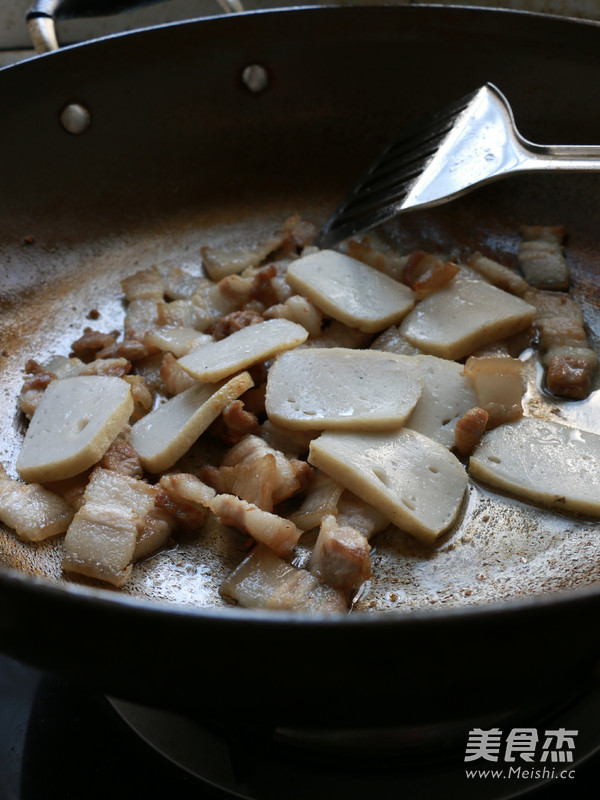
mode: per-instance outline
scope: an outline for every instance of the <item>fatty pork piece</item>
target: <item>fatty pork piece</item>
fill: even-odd
[[[374,536],[389,527],[391,521],[378,508],[366,502],[346,489],[342,494],[338,502],[336,518],[338,526],[349,526],[360,532],[369,540]]]
[[[0,521],[15,530],[20,539],[27,542],[38,541],[66,531],[73,518],[74,513],[71,507],[58,495],[37,484],[28,484],[10,478],[0,464]]]
[[[264,319],[284,318],[302,325],[308,332],[309,336],[315,338],[320,335],[323,322],[323,316],[319,310],[306,298],[300,295],[296,294],[288,298],[284,303],[280,303],[270,306],[264,313]]]
[[[540,289],[567,290],[569,285],[569,269],[564,256],[563,245],[565,230],[563,226],[526,226],[521,226],[522,241],[520,245],[518,254],[519,262],[525,278],[530,285]]]
[[[519,418],[523,415],[522,401],[524,386],[522,374],[523,364],[518,358],[501,357],[470,357],[465,363],[464,374],[473,387],[477,396],[477,406],[488,414],[487,428],[492,428],[496,426]]]
[[[496,261],[485,256],[479,252],[475,252],[470,258],[467,263],[470,268],[474,270],[491,283],[497,287],[512,294],[519,296],[523,296],[530,286],[517,272],[503,265]]]
[[[162,476],[159,482],[156,505],[169,511],[176,521],[178,526],[188,531],[200,531],[207,519],[209,504],[216,494],[214,489],[205,484],[193,475],[188,473],[173,473]]]
[[[225,524],[236,528],[252,537],[255,541],[263,543],[272,549],[275,553],[283,558],[291,556],[302,533],[291,521],[266,511],[262,510],[255,505],[230,494],[216,494],[209,504],[209,508]]]
[[[275,506],[304,489],[310,480],[312,473],[311,467],[305,462],[295,459],[289,459],[281,452],[272,448],[258,436],[249,434],[227,452],[220,468],[212,467],[203,467],[200,474],[202,479],[220,493],[233,494],[265,511],[271,512]]]
[[[409,256],[401,255],[386,247],[370,235],[357,239],[349,239],[344,246],[344,252],[350,257],[360,261],[398,281],[402,280],[402,273]]]
[[[306,491],[301,504],[297,511],[290,515],[289,519],[299,528],[303,531],[308,531],[319,526],[325,516],[337,514],[338,503],[344,490],[342,485],[329,476],[319,470],[315,470],[316,474]]]
[[[321,613],[342,612],[347,611],[347,602],[342,593],[320,583],[317,577],[305,570],[294,566],[279,557],[265,545],[257,545],[220,587],[220,593],[245,607],[278,610],[297,610]]]
[[[144,536],[146,517],[154,508],[157,489],[139,480],[98,467],[92,473],[84,495],[84,502],[68,528],[65,538],[66,555],[62,565],[65,571],[74,572],[119,586],[123,585],[131,571],[131,563],[135,556],[138,540]],[[168,538],[169,531],[163,526],[161,544]],[[160,545],[155,535],[152,539],[154,549]],[[144,555],[148,552],[144,546]]]
[[[455,436],[455,446],[458,453],[463,456],[469,455],[480,441],[485,431],[488,424],[489,416],[488,412],[478,407],[475,407],[468,410],[458,421],[456,425]]]
[[[583,313],[574,299],[568,294],[561,292],[553,292],[530,289],[524,296],[527,302],[536,308],[534,326],[538,333],[543,365],[546,369],[546,385],[549,391],[558,396],[576,399],[584,399],[589,395],[596,372],[598,359],[596,352],[589,347],[584,327]]]
[[[315,226],[301,219],[299,215],[295,214],[285,220],[280,231],[257,244],[219,247],[201,247],[204,265],[210,277],[214,280],[219,280],[226,276],[242,272],[249,269],[258,267],[267,258],[274,255],[277,251],[290,252],[310,244],[315,240],[317,233]]]
[[[402,272],[402,282],[413,290],[416,300],[420,300],[441,289],[458,274],[460,267],[455,263],[448,261],[444,262],[434,255],[423,251],[416,251],[409,256]]]
[[[370,545],[366,536],[354,527],[340,524],[333,515],[326,515],[322,520],[318,537],[312,552],[309,569],[321,582],[338,590],[350,598],[371,575]]]
[[[287,429],[275,424],[267,418],[260,426],[256,434],[273,449],[281,451],[289,458],[304,458],[308,452],[310,443],[318,434],[316,430],[296,431]]]

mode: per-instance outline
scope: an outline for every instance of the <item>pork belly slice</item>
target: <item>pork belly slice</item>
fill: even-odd
[[[557,510],[571,511],[600,518],[600,436],[577,428],[572,428],[555,422],[528,417],[524,417],[518,421],[504,425],[486,433],[470,459],[469,472],[474,478],[527,501],[549,506]]]
[[[293,430],[287,429],[275,424],[267,418],[261,425],[256,434],[272,448],[282,452],[290,459],[304,457],[308,452],[310,441],[320,434],[315,430]]]
[[[323,322],[323,316],[319,310],[306,297],[296,294],[287,299],[284,303],[280,303],[269,307],[264,313],[264,319],[284,318],[302,325],[307,331],[310,337],[316,338],[320,335]]]
[[[417,302],[447,285],[458,273],[461,267],[450,261],[443,261],[434,255],[423,251],[416,251],[409,256],[402,272],[402,281],[413,290]]]
[[[338,502],[344,490],[340,484],[328,475],[317,470],[314,478],[307,489],[300,507],[288,517],[295,525],[303,531],[308,531],[319,526],[324,516],[337,514]]]
[[[400,332],[397,326],[390,326],[371,343],[370,349],[410,356],[417,355],[420,353],[419,349],[410,343]]]
[[[37,484],[27,484],[11,479],[0,464],[0,520],[15,531],[21,540],[32,542],[44,539],[66,531],[74,515],[73,509],[57,494]]]
[[[233,494],[269,512],[277,505],[305,488],[311,479],[312,470],[306,462],[295,459],[287,459],[283,453],[272,448],[257,436],[249,434],[226,453],[220,468],[203,467],[200,474],[204,481],[215,488],[220,493]]]
[[[131,429],[131,442],[143,465],[149,471],[155,473],[168,469],[177,462],[231,401],[237,398],[253,385],[250,375],[246,372],[217,384],[197,384],[176,395],[137,422]]]
[[[523,369],[523,364],[518,358],[500,357],[471,357],[465,362],[464,374],[473,387],[477,396],[476,406],[488,413],[488,429],[523,416],[522,400],[524,392]]]
[[[479,251],[472,254],[467,263],[470,268],[474,270],[491,283],[497,287],[512,294],[522,297],[529,288],[528,282],[516,272],[494,260],[482,255]]]
[[[291,556],[302,533],[292,522],[274,514],[261,510],[255,505],[229,494],[216,494],[209,504],[210,509],[225,524],[237,528],[250,536],[257,541],[266,545],[283,558]]]
[[[408,260],[408,256],[400,254],[386,247],[372,236],[365,235],[360,239],[350,239],[345,243],[344,252],[350,257],[358,260],[396,280],[401,281],[403,270]]]
[[[406,286],[358,260],[332,250],[322,250],[298,259],[290,264],[287,273],[288,283],[300,294],[306,297],[325,314],[351,327],[367,333],[377,333],[400,321],[414,305],[414,293]]]
[[[563,226],[526,226],[520,228],[522,239],[519,249],[518,258],[524,277],[530,285],[542,289],[567,290],[569,286],[570,275],[568,266],[564,255],[563,242],[565,235],[565,230]]]
[[[450,449],[454,444],[454,434],[458,419],[470,408],[477,404],[477,397],[473,388],[463,373],[463,366],[455,362],[433,356],[422,356],[416,358],[422,377],[422,388],[421,395],[412,413],[405,424],[407,428],[417,431]]]
[[[456,457],[443,446],[415,431],[404,428],[399,431],[384,433],[358,433],[326,432],[312,442],[308,461],[329,475],[366,502],[376,507],[392,522],[405,531],[426,542],[433,542],[452,525],[457,516],[467,484],[466,472]]]
[[[121,286],[127,300],[130,301],[141,299],[158,301],[162,300],[164,293],[164,289],[163,280],[157,268],[154,266],[148,269],[140,270],[122,280],[121,281]]]
[[[214,281],[218,281],[230,275],[238,274],[249,268],[258,267],[263,261],[283,244],[285,237],[283,233],[268,239],[258,245],[229,247],[214,247],[206,246],[201,248],[201,252],[204,266],[210,278]]]
[[[386,529],[390,524],[388,517],[378,508],[366,502],[346,489],[338,500],[336,518],[338,526],[351,527],[359,532],[369,540],[378,533]]]
[[[130,574],[138,537],[143,532],[145,516],[153,509],[157,490],[144,482],[98,467],[92,473],[84,497],[84,503],[75,516],[65,535],[66,555],[63,562],[63,570],[76,572],[120,587]]]
[[[400,332],[414,345],[424,353],[454,360],[458,360],[489,344],[512,335],[529,327],[535,314],[535,309],[522,299],[503,291],[480,279],[463,275],[462,271],[443,288],[422,300],[409,312],[400,325]]]
[[[347,601],[341,593],[330,587],[320,584],[318,578],[280,558],[267,547],[262,545],[256,545],[252,551],[220,587],[220,593],[247,608],[257,608],[277,610],[298,610],[327,613],[347,611]]]
[[[129,440],[130,429],[128,425],[125,430],[121,432],[109,447],[98,463],[99,466],[104,468],[132,478],[143,478],[144,472],[142,465],[137,454]]]
[[[321,582],[341,592],[350,598],[371,575],[370,545],[366,536],[352,527],[339,524],[334,515],[326,515],[322,521],[318,537],[312,552],[309,569]]]
[[[169,509],[154,506],[145,516],[141,528],[138,533],[132,558],[134,562],[154,554],[168,543],[177,527],[177,519]]]
[[[549,391],[558,396],[576,399],[585,399],[590,393],[596,373],[598,360],[596,352],[589,347],[584,327],[583,313],[574,299],[566,293],[542,291],[531,288],[524,298],[536,308],[534,326],[538,331],[542,356],[542,363],[546,369],[546,385]]]
[[[546,376],[546,385],[549,391],[555,395],[575,399],[585,399],[591,392],[598,363],[598,357],[595,351],[590,348],[564,347],[555,347],[547,351],[543,360],[547,367]]]
[[[174,324],[168,325],[161,325],[145,333],[145,340],[151,347],[158,348],[160,351],[172,353],[175,357],[180,357],[186,354],[199,345],[204,344],[211,340],[211,336],[197,331],[194,327]]]
[[[278,356],[269,372],[266,395],[266,410],[270,419],[281,426],[296,429],[322,429],[387,430],[400,428],[414,408],[421,394],[421,374],[418,361],[411,357],[371,350],[354,351],[346,348],[303,349],[299,348]]]
[[[264,321],[263,316],[255,311],[247,309],[246,310],[234,311],[219,318],[213,323],[209,329],[211,336],[215,341],[219,341],[244,328],[254,324],[258,324]]]
[[[488,412],[478,407],[474,407],[466,412],[457,422],[455,433],[455,444],[457,452],[463,456],[469,455],[480,441],[485,431],[488,424],[489,416]]]
[[[177,395],[197,385],[198,382],[183,369],[173,354],[168,352],[163,356],[160,368],[160,375],[167,393],[172,396]]]

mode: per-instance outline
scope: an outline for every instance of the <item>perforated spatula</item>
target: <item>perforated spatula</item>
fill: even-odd
[[[600,146],[558,146],[534,144],[523,138],[517,131],[508,101],[494,85],[489,83],[408,130],[381,153],[322,230],[318,243],[322,247],[331,247],[343,240],[370,228],[404,211],[441,204],[467,193],[477,187],[517,172],[552,171],[600,171]]]

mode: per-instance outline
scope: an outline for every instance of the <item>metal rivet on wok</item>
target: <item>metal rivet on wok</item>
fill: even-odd
[[[67,132],[75,135],[79,135],[85,132],[89,127],[91,123],[91,115],[86,107],[78,103],[72,103],[64,107],[60,115],[60,121],[62,125]]]
[[[242,73],[242,81],[249,90],[254,93],[258,93],[264,91],[268,86],[269,80],[267,70],[259,64],[253,64],[246,67]]]

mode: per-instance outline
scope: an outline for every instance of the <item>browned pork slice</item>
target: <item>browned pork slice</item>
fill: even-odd
[[[147,557],[158,551],[168,543],[173,533],[177,526],[177,520],[174,516],[168,509],[155,506],[148,512],[144,518],[141,528],[138,532],[135,547],[133,553],[132,560],[137,561]]]
[[[164,289],[163,280],[155,265],[152,268],[140,270],[122,280],[121,285],[126,298],[130,302],[134,300],[141,299],[160,301],[163,297],[164,293]]]
[[[214,340],[218,341],[250,325],[257,324],[264,321],[262,315],[252,310],[246,309],[232,312],[217,319],[209,328],[209,332]]]
[[[172,395],[177,395],[197,384],[197,381],[184,370],[172,353],[168,352],[163,356],[160,370],[160,374],[167,394]]]
[[[272,449],[260,436],[248,435],[226,453],[220,468],[204,467],[201,471],[201,476],[204,481],[215,488],[218,493],[234,494],[266,511],[271,511],[278,504],[304,489],[308,484],[312,475],[312,470],[306,462],[295,459],[288,459],[282,452]]]
[[[569,294],[531,289],[526,293],[525,298],[536,310],[534,325],[538,332],[542,354],[542,362],[546,369],[546,385],[549,391],[558,396],[582,400],[590,394],[596,373],[598,360],[596,352],[589,347],[584,327],[583,313],[577,303]]]
[[[368,539],[389,527],[390,523],[388,518],[376,507],[365,502],[347,489],[341,496],[338,503],[336,517],[338,525],[354,528]]]
[[[477,272],[492,284],[505,291],[509,292],[518,296],[522,296],[529,289],[529,284],[515,271],[505,266],[494,260],[483,255],[479,252],[475,252],[470,258],[467,263],[469,267]]]
[[[338,503],[344,490],[342,485],[324,473],[316,470],[316,475],[306,491],[302,503],[296,512],[290,515],[290,519],[299,528],[305,532],[319,526],[324,516],[337,514]]]
[[[284,610],[302,610],[320,613],[343,612],[347,611],[347,601],[341,593],[330,587],[320,584],[318,578],[303,569],[297,568],[279,557],[266,546],[257,545],[220,587],[220,593],[245,607]]]
[[[145,517],[153,509],[157,489],[140,480],[98,467],[93,472],[84,495],[84,502],[68,528],[65,538],[66,555],[63,561],[63,570],[79,573],[120,587],[129,575],[138,539],[144,528]]]
[[[416,299],[420,300],[441,289],[456,276],[460,269],[458,265],[449,261],[443,261],[435,255],[421,251],[416,251],[409,256],[402,272],[402,281],[413,290]]]
[[[284,318],[302,325],[308,332],[310,337],[316,338],[320,335],[323,322],[323,316],[319,310],[305,297],[296,294],[288,298],[284,303],[280,303],[270,306],[264,313],[264,319]]]
[[[486,412],[489,417],[487,424],[488,428],[517,419],[523,415],[522,402],[524,387],[522,374],[523,364],[519,359],[499,356],[500,357],[470,357],[466,362],[464,370],[465,375],[472,385],[477,396],[478,407]]]
[[[144,378],[138,374],[124,376],[124,380],[129,384],[133,403],[133,411],[129,421],[132,424],[149,412],[152,408],[154,403],[154,394],[150,387],[145,383]]]
[[[563,226],[535,226],[522,226],[520,230],[522,237],[518,255],[520,265],[526,280],[532,286],[542,289],[564,290],[568,289],[570,279],[568,266],[563,252],[563,242],[565,235],[565,230]]]
[[[318,434],[316,430],[307,431],[309,430],[296,431],[283,428],[273,423],[271,420],[267,419],[261,425],[257,433],[271,448],[281,451],[289,458],[296,458],[303,457],[307,454],[310,443]]]
[[[217,494],[210,502],[210,508],[217,517],[225,524],[237,528],[252,537],[256,542],[261,542],[269,547],[278,555],[284,558],[291,556],[302,533],[291,521],[260,509],[255,505],[229,494]]]
[[[364,236],[360,239],[349,239],[345,246],[345,251],[347,255],[366,264],[396,280],[402,280],[402,272],[409,258],[385,247],[371,236]]]
[[[455,433],[455,444],[457,452],[464,456],[469,455],[481,439],[486,429],[488,422],[489,416],[488,412],[478,407],[474,407],[466,412],[457,422]]]
[[[74,511],[61,497],[37,484],[27,484],[11,479],[0,464],[0,521],[16,531],[17,535],[24,541],[38,541],[66,531],[73,517]]]
[[[138,456],[128,439],[130,428],[128,425],[111,444],[108,449],[98,463],[100,467],[134,478],[142,478],[144,474],[143,468]]]
[[[370,546],[367,537],[353,527],[339,524],[334,515],[326,515],[322,521],[318,537],[312,553],[310,564],[310,572],[322,582],[338,590],[349,597],[371,576]]]

